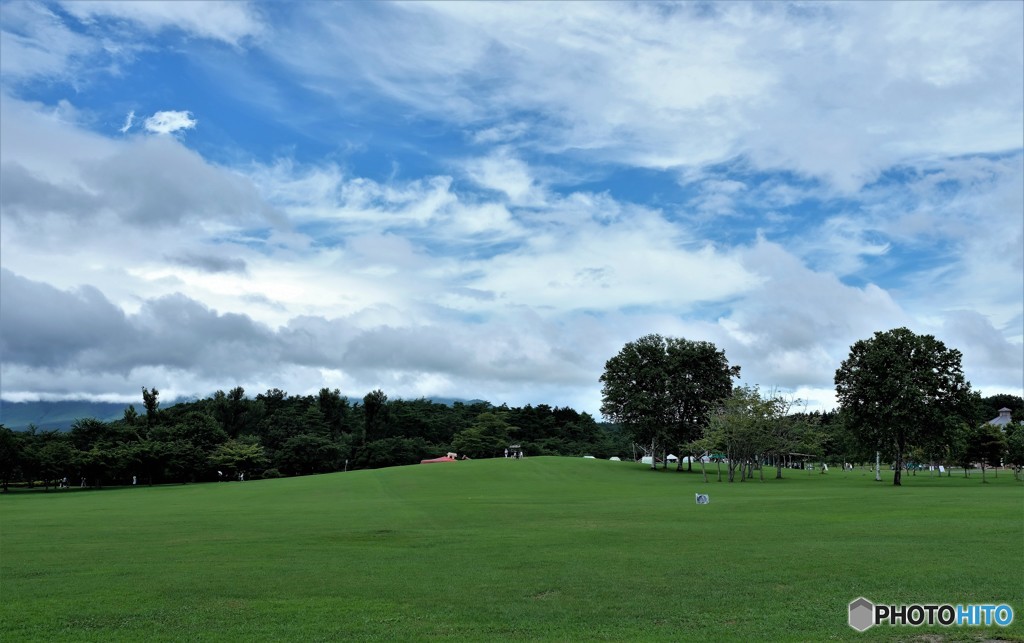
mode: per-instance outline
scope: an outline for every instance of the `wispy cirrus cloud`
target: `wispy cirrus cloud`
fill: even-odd
[[[263,22],[253,4],[245,1],[230,2],[220,1],[194,2],[179,2],[171,0],[149,0],[145,2],[126,2],[97,0],[76,0],[61,3],[63,10],[85,22],[111,18],[133,22],[152,32],[173,28],[178,29],[196,37],[207,38],[235,45],[246,39],[259,36],[264,30]]]
[[[655,168],[703,164],[745,155],[762,168],[786,168],[827,180],[847,192],[867,183],[893,163],[934,155],[1005,151],[1022,138],[1019,59],[1007,66],[1021,38],[1021,6],[993,3],[980,12],[962,4],[807,5],[799,8],[776,4],[676,5],[577,4],[549,7],[524,4],[464,6],[416,3],[331,10],[315,5],[289,19],[267,49],[318,88],[344,101],[352,87],[370,88],[430,116],[472,126],[482,141],[513,130],[519,144],[568,154],[576,150],[605,160]],[[525,132],[508,128],[530,113],[532,124]],[[326,47],[327,37],[345,39],[346,48]]]

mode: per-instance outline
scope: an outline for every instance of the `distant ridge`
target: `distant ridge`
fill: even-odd
[[[0,400],[0,423],[12,430],[24,430],[33,424],[40,429],[68,431],[75,420],[85,418],[94,418],[105,422],[123,418],[124,410],[132,403],[116,402],[95,402],[80,400],[56,401],[14,402]],[[141,408],[141,403],[137,403],[135,408]]]
[[[67,431],[77,419],[92,418],[106,422],[122,419],[126,408],[133,404],[140,413],[144,412],[141,402],[96,402],[80,400],[19,402],[11,402],[0,399],[0,424],[11,430],[25,430],[34,425],[42,430],[56,430]],[[426,397],[431,402],[452,406],[456,403],[470,405],[487,402],[485,400],[442,397]],[[168,403],[161,402],[161,407],[166,408],[178,403],[196,401],[201,398],[194,397],[177,399]],[[349,396],[350,402],[360,402],[362,398]],[[421,398],[409,398],[409,402]]]

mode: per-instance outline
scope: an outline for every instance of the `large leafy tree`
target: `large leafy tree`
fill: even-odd
[[[486,412],[479,415],[471,426],[461,431],[454,436],[452,442],[452,447],[457,453],[466,455],[472,458],[482,458],[495,457],[508,447],[512,438],[512,434],[517,432],[516,427],[510,425],[507,421],[504,413],[496,412]]]
[[[963,422],[972,423],[974,414],[970,386],[962,372],[960,351],[947,347],[933,336],[916,334],[905,327],[877,333],[870,339],[857,341],[835,375],[837,398],[848,425],[865,446],[883,451],[895,459],[894,484],[899,487],[904,457],[910,448],[936,442],[936,436],[953,430]]]
[[[617,355],[608,360],[602,377],[602,413],[605,417],[626,427],[638,443],[651,445],[652,454],[660,447],[685,444],[698,437],[707,425],[711,411],[732,394],[732,379],[739,376],[740,366],[730,366],[723,351],[717,349],[713,343],[651,334],[626,344]]]

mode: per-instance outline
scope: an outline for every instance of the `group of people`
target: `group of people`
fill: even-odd
[[[504,452],[504,458],[522,459],[524,456],[523,451],[519,450],[519,451],[514,450],[510,451],[507,447]]]

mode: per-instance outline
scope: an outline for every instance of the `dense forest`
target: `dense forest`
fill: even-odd
[[[0,431],[0,477],[5,486],[16,479],[48,486],[63,484],[65,478],[76,486],[204,481],[276,477],[411,464],[451,452],[470,458],[501,457],[510,446],[527,454],[607,457],[628,453],[631,443],[618,426],[598,422],[587,413],[544,405],[509,408],[482,402],[444,404],[427,400],[390,400],[383,391],[375,390],[354,402],[336,390],[322,389],[317,395],[293,396],[275,388],[250,398],[241,387],[203,399],[161,408],[158,390],[142,388],[142,407],[128,406],[120,420],[105,422],[92,418],[77,419],[69,431],[42,431],[31,426],[26,432]]]

